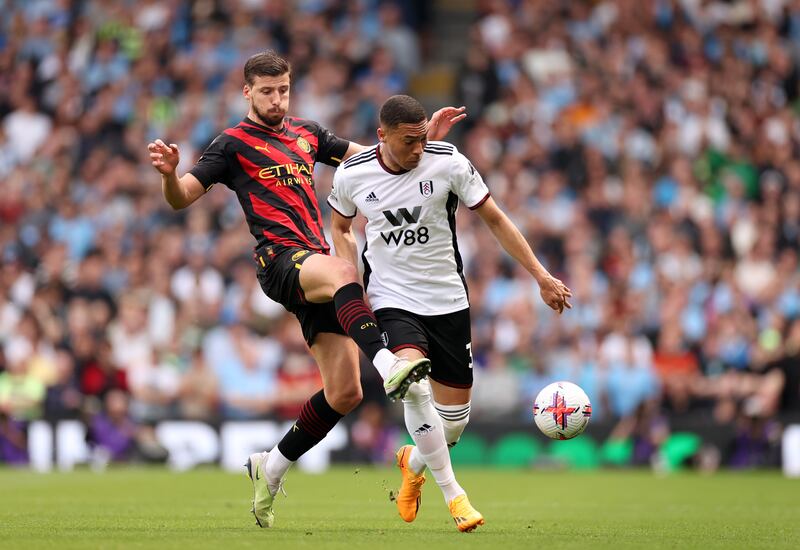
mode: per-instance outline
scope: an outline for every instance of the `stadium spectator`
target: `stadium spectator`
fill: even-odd
[[[26,424],[19,420],[12,418],[0,410],[0,459],[4,464],[15,465],[26,465],[29,460],[27,448],[27,443]]]
[[[33,358],[33,352],[29,342],[19,339],[6,346],[6,360],[5,371],[0,374],[0,412],[11,419],[22,420],[31,420],[41,417],[46,388],[45,384],[31,372],[30,366]]]
[[[197,349],[192,354],[187,369],[182,375],[177,395],[178,401],[178,413],[181,418],[212,421],[217,417],[220,398],[217,377],[205,361],[201,350]]]
[[[87,440],[95,455],[95,461],[102,462],[125,460],[131,458],[135,448],[136,425],[128,415],[128,396],[120,390],[113,390],[107,393],[103,401],[103,410],[92,415],[88,422]]]
[[[274,410],[278,387],[276,372],[281,356],[281,348],[274,340],[259,338],[248,328],[240,324],[233,324],[212,329],[206,336],[203,346],[205,362],[210,365],[219,383],[222,416],[231,419],[255,418]]]

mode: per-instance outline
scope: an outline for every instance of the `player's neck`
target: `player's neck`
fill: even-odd
[[[387,169],[392,173],[400,174],[408,171],[395,162],[387,152],[384,144],[379,144],[377,148],[376,152],[379,162],[383,167]]]

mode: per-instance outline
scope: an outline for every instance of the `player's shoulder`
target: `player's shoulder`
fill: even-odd
[[[362,168],[371,162],[377,162],[377,145],[373,145],[365,150],[352,156],[342,163],[338,170],[342,171],[350,169],[352,170],[356,167],[361,166]]]
[[[236,126],[226,129],[221,132],[210,142],[206,148],[206,150],[223,150],[232,144],[236,144],[237,140],[235,136],[237,128]]]
[[[457,151],[456,147],[448,142],[440,141],[428,141],[425,146],[424,150],[426,153],[430,153],[434,155],[449,156],[453,156]]]
[[[254,132],[261,132],[262,129],[245,119],[223,130],[211,143],[217,143],[226,144],[232,142],[240,141],[245,138],[254,134]]]
[[[295,117],[286,116],[285,120],[288,126],[297,128],[298,127],[303,128],[314,134],[318,133],[321,127],[319,123],[313,120]]]

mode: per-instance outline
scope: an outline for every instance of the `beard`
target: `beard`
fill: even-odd
[[[280,111],[264,111],[253,105],[253,108],[257,116],[268,126],[276,126],[280,125],[284,118],[286,114],[286,112],[282,110]]]

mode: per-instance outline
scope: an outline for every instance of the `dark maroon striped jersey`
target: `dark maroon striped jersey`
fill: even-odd
[[[239,124],[222,132],[208,147],[190,172],[208,189],[216,183],[222,183],[235,192],[242,207],[251,232],[258,242],[257,247],[272,245],[303,248],[327,254],[331,250],[324,237],[321,214],[313,183],[313,172],[316,161],[338,167],[349,145],[349,141],[339,138],[315,122],[286,116],[282,130],[276,131],[246,118]]]

